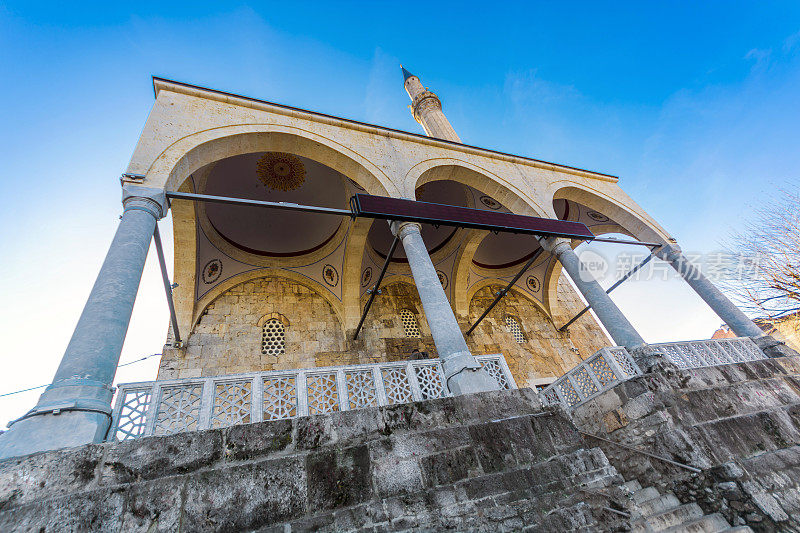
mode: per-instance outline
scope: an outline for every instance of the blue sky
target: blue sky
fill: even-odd
[[[0,279],[2,355],[0,393],[50,381],[112,236],[120,210],[118,176],[123,172],[153,101],[151,74],[414,132],[422,131],[409,114],[398,66],[401,62],[442,98],[446,115],[466,143],[618,175],[623,188],[681,241],[685,250],[709,251],[742,222],[748,206],[759,203],[773,186],[797,178],[800,161],[800,5],[796,2],[723,2],[540,3],[496,4],[462,2],[419,5],[407,2],[275,3],[90,3],[4,2],[0,4],[0,214],[5,273]],[[681,283],[633,282],[613,294],[648,341],[708,337],[719,322]],[[147,266],[122,361],[160,351],[168,321],[155,262]],[[0,398],[0,424],[27,409],[39,394]],[[119,380],[153,379],[156,359],[120,370]],[[169,219],[161,230],[170,235]]]

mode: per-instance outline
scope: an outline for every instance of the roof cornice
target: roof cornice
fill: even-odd
[[[532,166],[542,169],[566,173],[606,181],[617,182],[619,178],[615,176],[536,159],[427,136],[331,115],[226,92],[154,76],[152,78],[155,98],[163,90],[221,102],[244,107],[264,110],[284,115],[326,123],[369,133],[378,134],[409,141],[455,149],[469,153],[497,158],[510,162]]]

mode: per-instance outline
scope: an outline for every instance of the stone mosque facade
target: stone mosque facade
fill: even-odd
[[[620,233],[646,241],[670,241],[669,235],[620,189],[615,177],[463,145],[442,112],[439,98],[421,85],[418,77],[409,74],[404,78],[414,114],[428,136],[411,134],[155,79],[156,102],[130,164],[129,174],[147,174],[145,184],[195,193],[344,208],[353,194],[363,193],[584,222],[595,234]],[[404,252],[396,253],[358,339],[352,335],[393,238],[386,221],[352,220],[313,213],[279,213],[255,208],[172,200],[175,245],[175,302],[181,331],[190,332],[181,348],[167,340],[158,379],[201,377],[257,371],[404,360],[416,350],[438,356]],[[552,254],[546,253],[531,235],[493,234],[485,231],[425,225],[421,232],[444,291],[463,330],[476,320],[505,285],[534,254],[538,258],[466,341],[473,355],[503,353],[519,387],[550,382],[610,342],[589,312],[563,332],[558,329],[585,307]],[[273,165],[263,177],[258,174],[259,165]]]
[[[404,85],[423,136],[154,77],[155,102],[122,180],[123,215],[56,374],[31,410],[0,432],[0,531],[295,532],[318,531],[518,531],[749,532],[800,531],[800,354],[760,329],[684,257],[676,241],[620,188],[617,177],[464,144],[443,113],[441,100],[403,67]],[[726,334],[713,339],[648,344],[584,266],[573,248],[607,234],[645,251],[645,261],[666,261],[726,324]],[[155,381],[119,384],[114,379],[150,244],[155,243],[170,313],[169,329]],[[174,241],[173,279],[169,279],[157,223],[171,211]]]

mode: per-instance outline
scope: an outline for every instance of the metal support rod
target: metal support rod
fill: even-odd
[[[652,259],[653,255],[651,254],[646,257],[642,262],[633,268],[624,275],[608,289],[606,291],[607,295],[619,286],[647,264]],[[592,308],[588,305],[570,320],[561,327],[560,326],[559,331],[564,331],[584,314]]]
[[[399,236],[396,235],[393,240],[383,266],[370,295],[354,334],[354,340],[357,339],[359,333],[367,314],[380,287],[380,285],[391,261],[394,253],[400,240]]]
[[[379,218],[366,215],[357,215],[352,210],[303,205],[294,203],[265,201],[191,193],[179,192],[166,192],[166,196],[170,199],[176,199],[244,206],[273,208],[280,209],[354,217]],[[650,247],[662,246],[662,244],[637,241],[608,238],[595,237],[583,239],[595,242],[604,242],[622,244],[640,245]],[[462,224],[454,224],[445,220],[429,220],[424,223],[448,225],[458,227],[467,227]],[[495,231],[501,231],[515,233],[521,232],[498,227]]]
[[[539,248],[526,263],[523,267],[507,285],[507,286],[498,293],[491,304],[469,329],[467,330],[466,335],[469,336],[481,321],[490,313],[493,308],[529,268],[532,264],[539,256],[542,253],[543,249]]]
[[[591,242],[601,242],[621,244],[627,244],[647,246],[648,247],[653,248],[662,246],[662,244],[648,242],[629,240],[610,238],[595,237]]]
[[[245,206],[264,207],[309,212],[347,216],[353,216],[352,210],[344,209],[302,205],[294,203],[263,201],[238,198],[207,195],[201,194],[177,192],[167,192],[166,196],[171,199],[178,199],[216,203]]]
[[[589,437],[635,452],[685,469],[697,473],[702,473],[702,469],[701,469],[682,463],[638,449],[597,435],[581,431],[578,432],[585,437]]]
[[[163,281],[173,329],[175,344],[176,347],[180,347],[182,341],[180,336],[173,298],[172,286],[168,276],[159,229],[157,223],[154,232],[154,240],[161,271]]]

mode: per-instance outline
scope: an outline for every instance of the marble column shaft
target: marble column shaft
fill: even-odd
[[[683,255],[680,248],[675,245],[665,245],[653,252],[655,256],[669,263],[687,283],[731,329],[737,335],[741,337],[760,337],[766,334],[736,306],[695,266]]]
[[[394,234],[399,236],[403,245],[437,351],[442,361],[448,388],[455,395],[500,389],[498,383],[484,370],[471,354],[437,274],[421,235],[421,228],[419,224],[406,222],[392,222],[391,227]]]
[[[579,257],[572,248],[569,240],[561,238],[542,239],[543,247],[555,255],[569,275],[615,343],[626,348],[637,348],[646,344],[642,338],[606,292],[596,280],[592,278],[590,272],[582,267]]]
[[[103,264],[52,382],[41,396],[37,405],[0,437],[0,458],[12,457],[40,451],[75,446],[91,442],[102,442],[109,428],[111,419],[112,386],[156,221],[165,215],[168,206],[163,190],[127,185],[123,189],[124,212]]]

